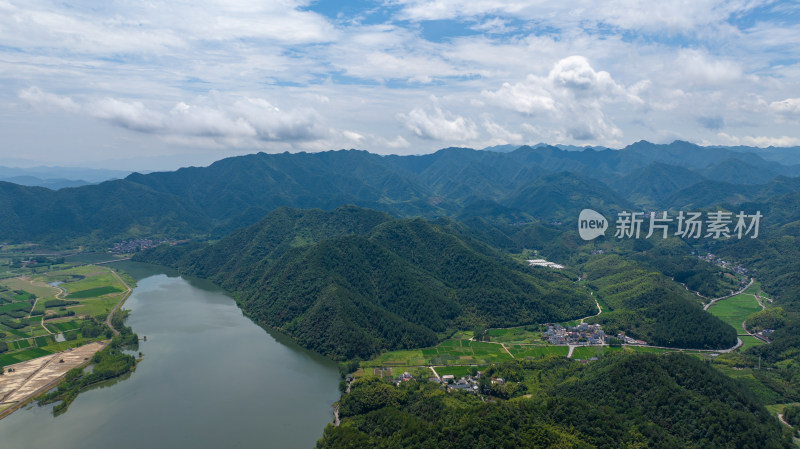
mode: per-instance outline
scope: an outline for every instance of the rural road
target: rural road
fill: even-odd
[[[115,335],[119,335],[119,331],[115,329],[111,323],[111,320],[113,316],[120,308],[125,301],[131,294],[132,290],[128,285],[114,270],[110,270],[113,275],[126,287],[126,291],[120,300],[110,312],[107,317],[105,323],[112,331]]]
[[[738,291],[734,293],[721,297],[713,299],[713,300],[704,306],[704,310],[708,310],[709,307],[715,303],[720,300],[726,299],[739,294],[743,292],[753,284],[754,280],[755,279],[751,277],[749,283],[744,287]]]

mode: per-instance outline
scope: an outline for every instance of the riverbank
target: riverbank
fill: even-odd
[[[70,369],[87,365],[91,360],[94,354],[107,346],[108,340],[92,343],[69,350],[7,366],[6,371],[0,378],[0,419],[2,419],[28,403],[36,397],[59,384]]]

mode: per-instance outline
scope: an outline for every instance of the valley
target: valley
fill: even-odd
[[[766,447],[787,447],[788,431],[764,407],[800,401],[800,383],[796,374],[796,258],[792,230],[800,217],[780,204],[800,199],[800,184],[783,174],[757,185],[748,184],[735,199],[721,194],[731,187],[707,177],[713,157],[693,157],[688,167],[676,161],[700,148],[679,142],[664,146],[634,145],[618,152],[573,153],[542,146],[499,154],[452,148],[427,156],[383,157],[351,151],[298,155],[253,155],[221,161],[209,167],[149,174],[61,193],[34,192],[66,224],[62,230],[36,236],[38,244],[6,244],[0,257],[4,270],[0,326],[7,349],[0,357],[5,366],[46,361],[62,351],[108,341],[108,348],[89,358],[90,371],[72,371],[60,385],[37,399],[46,412],[60,417],[86,413],[80,404],[100,386],[117,382],[109,391],[137,384],[139,374],[176,361],[195,368],[202,358],[221,364],[197,385],[221,390],[213,401],[244,400],[224,378],[248,376],[248,389],[258,389],[256,376],[264,367],[249,369],[248,350],[219,355],[188,341],[193,333],[215,335],[216,324],[203,326],[186,319],[191,297],[180,299],[183,311],[156,318],[144,308],[122,309],[136,294],[144,263],[185,279],[200,278],[229,293],[242,320],[280,336],[276,351],[310,351],[328,364],[321,377],[335,386],[334,361],[339,363],[340,400],[325,393],[327,407],[334,403],[338,425],[326,427],[319,447],[338,447],[339,442],[370,441],[380,448],[386,435],[372,433],[373,421],[389,419],[415,430],[422,418],[430,435],[454,432],[469,439],[461,425],[494,412],[521,420],[523,432],[544,432],[541,422],[551,422],[546,433],[563,444],[613,448],[617,442],[670,441],[674,448],[714,439],[687,410],[711,407],[715,416],[746,422],[751,435],[765,435]],[[609,235],[583,241],[575,230],[579,211],[589,207],[608,218],[623,210],[669,209],[671,215],[684,206],[696,211],[761,209],[765,218],[758,239],[619,238]],[[139,353],[137,333],[151,321],[188,330],[181,342],[194,356],[183,359],[148,333]],[[84,213],[101,214],[113,196],[129,204],[134,215],[123,214],[86,235]],[[278,184],[254,176],[264,170],[296,176],[287,191],[269,200],[263,195]],[[682,173],[682,181],[647,190],[641,183],[658,173]],[[748,437],[728,429],[714,433],[721,441],[749,445]],[[17,229],[36,232],[25,223],[40,213],[32,209],[15,217]],[[589,413],[577,423],[552,412],[559,408]],[[314,398],[321,430],[331,410]],[[470,182],[450,181],[454,167],[473,176]],[[451,406],[463,411],[464,423],[448,421]],[[226,188],[198,184],[227,175]],[[702,388],[685,382],[689,372],[700,373]],[[342,184],[337,169],[359,174]],[[158,378],[146,377],[148,387],[160,391]],[[176,405],[201,393],[189,389]],[[634,423],[626,417],[630,409],[643,417]],[[582,403],[586,397],[599,397],[599,405]],[[23,407],[3,420],[31,412]],[[497,444],[505,436],[487,430]],[[476,170],[493,163],[495,173]],[[632,410],[616,398],[629,397]],[[660,406],[638,400],[648,396]],[[635,429],[620,437],[619,428]]]

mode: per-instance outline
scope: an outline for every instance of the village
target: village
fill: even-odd
[[[457,379],[454,374],[447,374],[439,377],[435,376],[428,377],[426,381],[440,384],[442,389],[446,391],[463,391],[475,394],[479,394],[483,391],[481,387],[483,372],[475,370],[472,374],[468,374]],[[391,380],[395,386],[399,386],[404,382],[408,382],[416,379],[409,372],[405,372]],[[497,377],[493,377],[486,381],[482,381],[487,385],[505,385],[505,379]],[[348,382],[352,381],[352,377],[348,377]]]

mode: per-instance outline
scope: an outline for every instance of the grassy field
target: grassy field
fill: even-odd
[[[604,354],[609,353],[623,351],[623,350],[628,351],[628,349],[620,347],[600,346],[581,346],[574,349],[572,359],[577,359],[586,360],[592,357],[600,357]]]
[[[746,350],[752,347],[762,345],[767,343],[757,338],[748,335],[744,335],[739,337],[743,343],[742,347],[739,349],[742,351]]]
[[[0,354],[0,366],[5,366],[29,360],[51,354],[51,352],[41,348],[30,348],[22,351]]]
[[[361,367],[376,367],[380,366],[391,367],[399,366],[462,365],[484,365],[512,359],[511,355],[506,352],[501,345],[487,342],[478,342],[461,339],[451,339],[443,342],[435,347],[413,350],[389,351],[370,361],[362,362]]]
[[[545,344],[542,340],[541,334],[545,329],[538,325],[532,325],[517,328],[497,329],[488,329],[487,334],[492,342],[510,343]]]
[[[530,359],[541,358],[547,355],[554,354],[566,357],[569,349],[567,346],[542,346],[520,345],[507,345],[508,350],[518,359]]]
[[[58,288],[47,285],[47,283],[35,279],[13,278],[3,280],[2,284],[13,290],[20,290],[28,292],[35,295],[36,297],[50,299],[54,298],[60,291]]]
[[[105,295],[111,293],[117,293],[123,291],[117,287],[113,286],[103,286],[101,287],[92,288],[85,290],[79,291],[68,295],[68,299],[82,299],[100,296]]]
[[[753,295],[747,294],[739,294],[727,299],[721,300],[709,307],[708,312],[716,316],[732,326],[740,333],[742,330],[741,323],[751,314],[760,311],[761,308]]]

